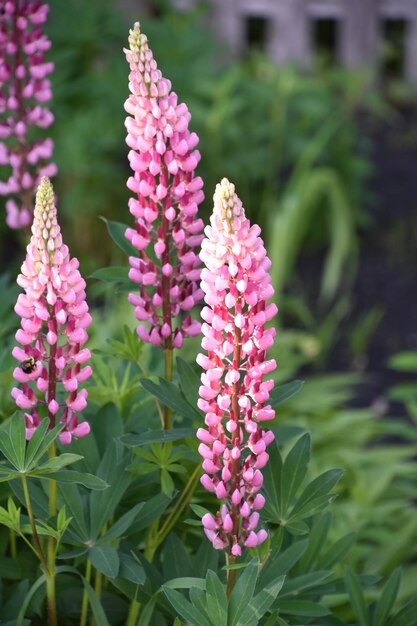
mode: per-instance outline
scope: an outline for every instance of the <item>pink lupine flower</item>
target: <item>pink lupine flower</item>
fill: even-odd
[[[128,228],[125,235],[138,252],[138,256],[131,256],[129,278],[139,286],[137,292],[129,294],[129,300],[134,307],[138,325],[137,332],[140,339],[168,350],[181,347],[184,337],[193,336],[200,333],[200,323],[192,320],[190,312],[203,296],[198,284],[200,276],[199,257],[194,250],[201,244],[203,223],[197,216],[198,205],[204,199],[202,178],[194,176],[201,155],[195,148],[198,143],[198,136],[187,128],[191,117],[186,105],[178,102],[177,95],[171,91],[171,82],[161,76],[146,39],[137,22],[129,36],[129,50],[124,50],[130,66],[129,85],[131,94],[125,104],[128,115],[125,123],[128,132],[126,142],[131,149],[129,159],[133,174],[126,183],[136,197],[129,199],[129,209],[135,220],[135,228]],[[185,319],[179,320],[180,313],[185,314]]]
[[[16,340],[22,345],[14,347],[12,354],[20,363],[13,373],[15,379],[20,385],[13,388],[12,395],[18,407],[25,410],[26,438],[30,439],[40,422],[41,416],[48,415],[51,428],[59,421],[65,425],[59,436],[62,443],[69,444],[73,437],[83,437],[89,433],[90,428],[87,422],[80,422],[79,413],[86,407],[88,391],[79,388],[92,374],[91,366],[85,365],[90,358],[89,350],[83,347],[88,338],[86,330],[92,321],[85,298],[85,282],[79,273],[79,260],[70,257],[68,247],[63,243],[54,202],[53,188],[48,178],[44,177],[37,191],[31,239],[27,249],[27,254],[16,282],[25,290],[18,296],[15,311],[21,318],[21,327],[16,334]]]
[[[0,24],[0,166],[10,166],[11,171],[6,181],[0,181],[0,195],[10,196],[6,203],[6,220],[9,227],[15,229],[29,226],[32,221],[33,197],[42,176],[54,176],[57,168],[54,163],[49,162],[53,151],[53,141],[49,138],[40,138],[30,139],[33,126],[44,130],[53,123],[53,115],[45,105],[51,98],[50,80],[46,77],[53,71],[53,64],[44,60],[45,53],[50,47],[50,41],[42,32],[41,26],[46,20],[49,8],[47,4],[42,4],[40,0],[2,0],[2,14]]]
[[[205,413],[206,429],[201,428],[196,432],[200,442],[199,451],[203,459],[204,474],[201,479],[203,486],[224,502],[215,517],[210,514],[203,516],[202,521],[206,535],[217,549],[226,549],[235,557],[240,555],[243,547],[256,547],[268,537],[265,529],[257,530],[260,509],[264,507],[264,498],[259,492],[263,482],[262,469],[268,461],[267,447],[274,439],[273,431],[263,429],[263,423],[272,420],[275,414],[267,400],[275,382],[267,376],[276,368],[275,361],[266,359],[266,351],[274,342],[275,328],[265,328],[265,324],[273,318],[277,311],[275,303],[267,303],[274,293],[268,271],[271,264],[260,236],[260,228],[256,225],[251,226],[233,186],[226,178],[216,187],[211,225],[206,227],[200,256],[205,266],[201,275],[205,303],[202,313],[204,321],[202,347],[208,354],[198,354],[197,361],[204,370],[201,379],[199,406]]]

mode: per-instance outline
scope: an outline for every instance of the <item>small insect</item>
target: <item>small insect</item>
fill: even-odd
[[[30,374],[34,372],[37,366],[37,362],[33,356],[29,356],[20,363],[20,367],[25,374]]]

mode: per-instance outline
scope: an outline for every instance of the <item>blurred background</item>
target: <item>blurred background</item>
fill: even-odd
[[[53,43],[48,58],[54,62],[52,109],[56,118],[52,131],[59,174],[55,180],[64,239],[79,259],[84,277],[107,265],[127,265],[125,256],[113,245],[99,216],[131,224],[125,182],[129,175],[123,105],[128,93],[128,69],[123,52],[130,25],[139,19],[162,71],[192,113],[191,129],[199,133],[202,158],[198,171],[205,181],[204,220],[210,215],[215,184],[225,175],[234,181],[250,219],[260,224],[273,265],[272,272],[280,310],[277,352],[281,380],[297,377],[307,379],[304,391],[281,412],[282,431],[308,426],[313,432],[316,470],[338,464],[347,469],[340,497],[336,504],[336,535],[340,528],[357,530],[360,541],[351,558],[384,575],[399,563],[409,563],[402,593],[410,596],[417,571],[417,517],[415,512],[417,437],[417,276],[417,2],[413,0],[206,0],[147,1],[143,0],[52,0],[47,32]],[[89,298],[96,306],[94,331],[97,345],[121,333],[123,323],[134,326],[133,315],[122,294],[117,305],[113,287],[89,279]],[[23,256],[24,236],[8,230],[2,219],[0,229],[0,259],[10,278],[2,278],[3,291],[13,300],[13,281]],[[7,336],[16,323],[6,299],[0,304],[1,336]],[[9,373],[2,375],[4,393],[0,413],[6,414]],[[189,355],[195,354],[196,345],[188,344]]]

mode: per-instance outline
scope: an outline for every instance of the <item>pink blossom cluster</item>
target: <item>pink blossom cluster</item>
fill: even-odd
[[[262,469],[268,461],[267,446],[275,439],[272,430],[263,430],[263,423],[273,419],[276,413],[267,402],[274,383],[268,376],[276,367],[275,361],[266,359],[266,351],[274,342],[275,328],[265,328],[265,324],[273,318],[277,311],[275,303],[267,303],[274,293],[268,271],[271,264],[260,236],[260,228],[256,225],[251,226],[233,186],[226,178],[216,187],[211,225],[206,227],[200,256],[205,266],[201,275],[205,304],[202,313],[204,321],[202,347],[208,354],[198,354],[197,361],[204,371],[201,377],[199,408],[204,411],[206,428],[200,428],[197,433],[204,473],[201,479],[203,486],[224,502],[216,516],[205,514],[201,520],[206,534],[216,549],[228,549],[233,556],[240,556],[243,547],[253,548],[262,543],[268,535],[264,529],[258,530],[259,510],[263,508],[265,499],[260,492],[263,482]]]
[[[78,415],[87,405],[87,390],[79,387],[93,374],[90,365],[80,367],[90,359],[90,351],[83,347],[88,338],[86,328],[91,324],[91,318],[86,300],[85,283],[78,270],[79,260],[70,257],[68,247],[63,243],[54,202],[53,188],[46,176],[42,180],[37,193],[31,239],[27,249],[27,254],[16,282],[25,290],[19,296],[14,310],[21,318],[21,327],[16,334],[16,339],[23,347],[14,347],[12,354],[21,364],[13,371],[14,378],[20,385],[13,388],[12,395],[18,407],[26,411],[26,438],[30,439],[40,422],[42,414],[48,414],[52,427],[58,420],[65,425],[59,436],[62,443],[69,444],[73,437],[84,437],[91,430],[87,422],[80,422]]]
[[[198,283],[200,277],[199,258],[195,250],[201,244],[203,223],[197,216],[198,206],[204,198],[202,178],[194,176],[201,155],[195,148],[198,143],[198,136],[187,128],[191,117],[186,105],[178,102],[177,95],[171,91],[171,82],[161,76],[146,37],[137,22],[129,35],[129,50],[124,50],[130,66],[129,85],[131,94],[125,104],[128,115],[125,124],[128,132],[126,142],[131,149],[128,156],[133,173],[126,185],[137,195],[129,201],[130,212],[135,217],[135,228],[126,229],[126,237],[138,252],[138,256],[130,256],[130,279],[139,286],[138,292],[129,294],[129,300],[135,308],[135,316],[139,322],[137,333],[141,340],[168,349],[181,348],[184,337],[197,335],[200,331],[200,323],[192,320],[190,311],[204,297]],[[184,311],[185,319],[175,321]]]
[[[7,223],[13,229],[29,226],[32,220],[33,197],[42,176],[54,176],[57,169],[55,163],[49,163],[53,150],[53,143],[50,138],[31,140],[32,128],[46,129],[53,123],[53,115],[45,105],[51,98],[51,88],[48,76],[53,71],[53,64],[45,61],[44,57],[51,44],[41,27],[46,20],[49,8],[47,4],[42,4],[41,0],[1,0],[2,13],[0,23],[0,166],[10,166],[11,172],[6,181],[0,181],[0,195],[12,197],[6,201]]]

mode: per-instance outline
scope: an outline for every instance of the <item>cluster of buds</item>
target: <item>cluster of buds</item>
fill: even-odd
[[[124,106],[129,115],[126,120],[127,143],[130,148],[129,161],[134,174],[129,178],[127,186],[138,196],[129,200],[130,213],[135,217],[135,228],[128,228],[125,235],[138,252],[138,256],[131,256],[129,278],[140,287],[137,293],[129,294],[129,300],[135,308],[135,316],[139,322],[137,333],[141,340],[167,349],[180,348],[184,337],[200,334],[200,323],[192,320],[190,312],[203,296],[198,284],[200,276],[199,258],[195,250],[201,243],[203,223],[197,216],[198,206],[203,200],[202,181],[194,172],[201,156],[195,148],[198,143],[198,136],[187,128],[191,117],[185,104],[178,102],[177,95],[171,91],[171,82],[163,77],[148,45],[147,37],[141,33],[137,22],[129,35],[129,49],[124,51],[130,65],[129,86],[131,93]],[[186,319],[174,321],[183,314]]]
[[[199,407],[205,414],[206,429],[200,428],[197,433],[200,442],[199,451],[203,459],[204,474],[201,479],[203,486],[224,502],[216,516],[205,514],[201,520],[206,534],[216,549],[226,549],[235,557],[240,555],[243,547],[253,548],[262,543],[268,535],[264,529],[258,530],[259,511],[264,505],[264,497],[259,492],[263,483],[262,469],[268,461],[267,447],[274,439],[273,431],[262,429],[262,424],[274,418],[274,410],[267,403],[274,384],[272,379],[263,379],[276,368],[275,360],[266,360],[266,351],[274,342],[275,328],[265,328],[265,324],[273,318],[277,311],[275,303],[267,303],[274,293],[269,274],[270,263],[257,225],[250,225],[234,187],[228,180],[224,179],[216,188],[211,225],[206,227],[200,256],[205,266],[201,275],[205,304],[202,313],[204,321],[202,347],[208,354],[198,354],[197,361],[204,371],[201,377]]]
[[[79,422],[78,413],[85,408],[87,401],[87,391],[78,387],[91,376],[92,372],[90,365],[80,367],[90,359],[90,351],[83,347],[88,337],[86,328],[92,323],[85,297],[85,282],[78,271],[79,264],[77,258],[70,258],[68,247],[63,243],[54,202],[53,188],[46,176],[42,180],[37,193],[31,239],[27,249],[27,254],[16,282],[25,290],[19,296],[14,310],[21,318],[21,327],[16,334],[16,339],[23,347],[14,347],[12,354],[20,363],[12,375],[21,386],[13,388],[12,395],[18,407],[26,411],[26,436],[29,440],[40,422],[42,414],[47,414],[52,428],[58,421],[64,425],[59,437],[62,443],[67,444],[75,437],[82,437],[89,433],[90,428],[88,422]]]
[[[32,127],[47,128],[53,123],[53,115],[45,105],[51,98],[50,80],[46,77],[53,71],[53,63],[45,62],[44,54],[50,47],[50,41],[42,32],[41,26],[46,20],[49,7],[38,0],[10,0],[1,2],[0,45],[0,166],[9,166],[12,170],[6,181],[0,181],[0,195],[11,196],[6,202],[7,224],[12,228],[22,228],[31,224],[32,216],[33,197],[42,176],[54,176],[56,172],[56,164],[48,163],[53,151],[53,141],[49,138],[32,142],[29,138]]]

